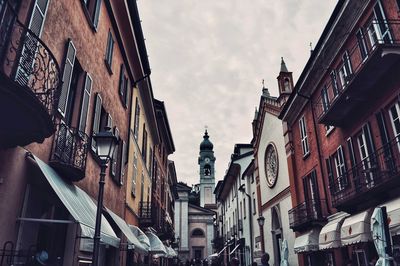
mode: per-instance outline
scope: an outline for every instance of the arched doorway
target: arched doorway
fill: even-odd
[[[280,215],[279,206],[274,206],[271,211],[272,213],[271,233],[272,233],[273,246],[274,254],[273,253],[274,259],[274,265],[278,265],[280,264],[281,256],[281,249],[283,237],[282,234],[281,218]]]

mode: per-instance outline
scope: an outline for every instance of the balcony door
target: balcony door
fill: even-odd
[[[377,2],[374,7],[373,14],[373,16],[370,23],[367,28],[371,46],[374,49],[376,46],[376,44],[392,43],[392,38],[388,23],[387,21],[381,1],[377,1]]]
[[[304,193],[306,205],[307,212],[309,217],[317,218],[318,217],[320,213],[319,204],[319,199],[320,199],[317,182],[316,176],[316,172],[314,169],[312,172],[303,178],[303,183]]]
[[[361,183],[366,183],[367,187],[371,187],[374,186],[374,170],[376,166],[375,160],[373,156],[374,148],[372,140],[370,128],[369,123],[363,126],[361,133],[357,137],[357,139],[359,150],[360,159],[362,164],[362,175],[361,175],[364,180],[355,180]]]

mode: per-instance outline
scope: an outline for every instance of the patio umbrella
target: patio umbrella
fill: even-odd
[[[287,241],[285,238],[282,243],[281,252],[281,259],[280,266],[289,266],[288,259],[288,246]]]
[[[378,266],[389,266],[393,265],[393,258],[391,258],[387,252],[387,247],[390,247],[390,243],[387,242],[392,240],[386,238],[385,225],[386,221],[385,222],[382,208],[375,208],[375,209],[371,217],[371,228],[373,240],[378,254],[379,258],[375,265]],[[386,230],[388,230],[387,226]]]

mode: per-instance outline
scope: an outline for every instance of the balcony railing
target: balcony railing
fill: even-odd
[[[391,195],[390,190],[397,191],[400,184],[400,136],[394,139],[376,151],[371,155],[360,162],[350,169],[342,176],[333,180],[330,185],[330,190],[332,197],[332,202],[334,207],[340,210],[345,210],[349,212],[357,211],[360,208],[365,208],[371,205],[375,204],[377,194],[381,200],[383,197]]]
[[[61,74],[59,66],[55,57],[45,43],[32,31],[19,21],[17,15],[12,6],[8,1],[0,0],[0,12],[1,16],[0,25],[0,70],[1,74],[16,82],[20,86],[31,90],[47,111],[51,117],[55,114],[61,87]]]
[[[139,205],[139,217],[140,225],[145,227],[150,226],[152,225],[152,213],[151,202],[143,201],[141,201]],[[156,217],[153,217],[153,219],[157,220],[156,219]]]
[[[294,230],[298,230],[298,229],[307,227],[316,223],[325,221],[328,214],[327,209],[326,200],[320,199],[314,199],[305,201],[289,211],[289,218],[290,228]]]
[[[84,133],[80,131],[76,128],[69,127],[63,123],[57,125],[57,129],[54,140],[52,156],[51,155],[50,163],[53,167],[61,173],[63,177],[72,181],[78,181],[84,178],[85,174],[87,154],[89,145],[89,137]]]
[[[349,67],[346,69],[346,60],[343,60],[343,65],[330,74],[327,82],[323,83],[323,89],[315,104],[315,110],[319,123],[336,126],[340,126],[348,121],[348,115],[351,111],[353,117],[355,116],[354,111],[360,105],[371,99],[375,99],[377,93],[373,88],[380,77],[389,71],[391,66],[400,58],[399,54],[400,50],[400,41],[393,33],[400,33],[400,21],[396,20],[384,21],[378,21],[374,20],[363,28],[357,40],[357,35],[354,36],[354,45],[348,48],[348,56],[342,55],[349,60]],[[384,33],[380,30],[383,26],[387,29]]]

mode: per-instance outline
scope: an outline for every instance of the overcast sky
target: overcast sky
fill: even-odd
[[[199,167],[197,163],[199,148],[206,124],[214,147],[216,159],[216,180],[223,179],[235,143],[250,143],[252,136],[251,123],[254,117],[254,111],[259,102],[262,86],[261,81],[265,78],[265,83],[273,97],[278,94],[276,78],[280,68],[280,58],[284,57],[288,70],[293,72],[295,83],[310,55],[310,41],[315,45],[337,1],[332,0],[174,0],[138,0],[139,10],[152,72],[151,77],[155,98],[165,102],[176,151],[170,158],[175,161],[178,179],[189,184],[199,183]]]

